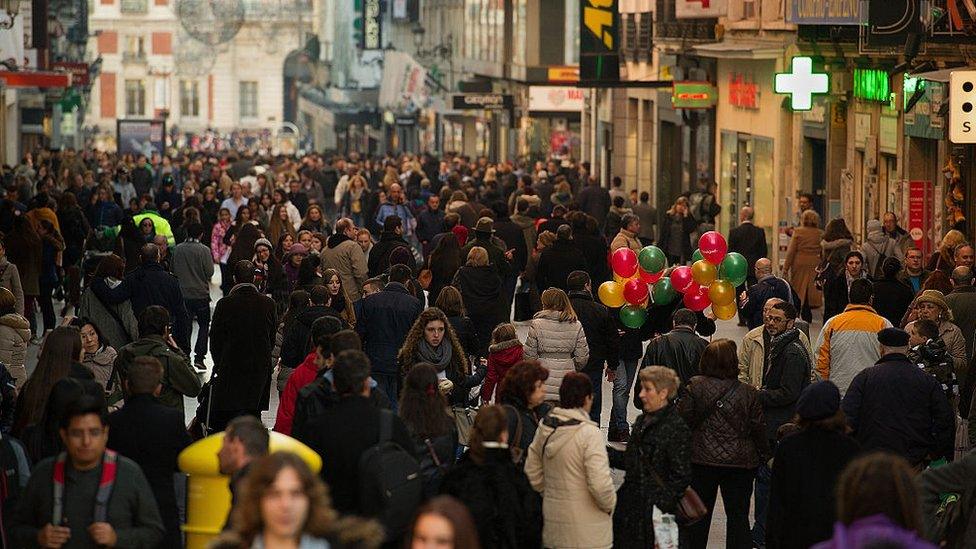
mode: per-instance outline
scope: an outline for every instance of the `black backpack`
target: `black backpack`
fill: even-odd
[[[380,433],[378,443],[364,452],[359,461],[360,488],[359,493],[361,510],[364,515],[375,518],[384,526],[387,542],[397,540],[406,530],[416,510],[423,500],[424,486],[420,465],[413,454],[392,441],[394,414],[388,410],[380,410]]]

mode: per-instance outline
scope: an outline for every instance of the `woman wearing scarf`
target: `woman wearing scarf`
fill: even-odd
[[[423,362],[432,365],[436,371],[440,388],[452,405],[465,405],[470,389],[481,383],[487,370],[481,367],[476,374],[471,374],[471,369],[466,356],[454,331],[444,313],[436,307],[431,307],[422,312],[409,331],[398,356],[402,376],[406,376],[415,365]]]

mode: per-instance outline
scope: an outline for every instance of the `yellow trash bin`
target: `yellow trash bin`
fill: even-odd
[[[179,456],[178,464],[181,470],[188,475],[186,521],[183,529],[186,534],[186,549],[205,549],[208,543],[218,535],[226,521],[230,506],[229,477],[219,474],[219,464],[217,456],[224,434],[221,432],[202,439],[186,448]],[[302,443],[284,434],[270,432],[270,452],[285,451],[294,453],[301,457],[316,474],[321,469],[322,461],[317,453]]]

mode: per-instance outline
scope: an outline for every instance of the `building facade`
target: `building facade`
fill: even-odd
[[[102,59],[102,71],[93,90],[89,120],[102,132],[114,132],[116,119],[166,119],[169,125],[191,133],[210,128],[225,131],[240,129],[277,129],[282,125],[287,104],[296,100],[285,91],[285,66],[288,55],[303,48],[312,25],[312,5],[302,0],[271,5],[254,0],[239,0],[229,8],[236,15],[208,25],[205,18],[195,23],[190,22],[196,12],[178,5],[175,0],[97,0],[91,13],[92,48]],[[182,0],[196,9],[195,0]]]

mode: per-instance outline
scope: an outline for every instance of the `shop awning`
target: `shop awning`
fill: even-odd
[[[703,57],[726,59],[777,59],[783,56],[785,49],[785,45],[779,45],[762,42],[746,41],[724,41],[715,43],[698,45],[693,47],[693,52]]]
[[[953,67],[955,68],[943,69],[915,74],[910,76],[934,82],[941,82],[948,83],[949,81],[950,74],[955,71],[959,71],[976,70],[976,67]]]

